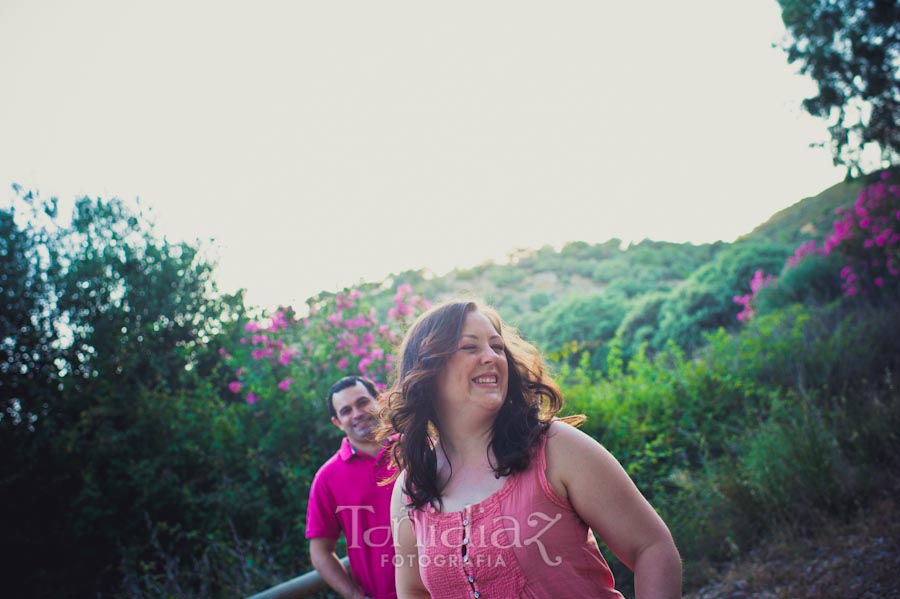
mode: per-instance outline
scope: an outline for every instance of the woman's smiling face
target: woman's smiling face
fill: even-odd
[[[444,366],[437,378],[438,402],[439,411],[449,416],[451,410],[478,406],[495,414],[499,410],[505,400],[508,386],[508,364],[505,352],[503,339],[489,319],[482,312],[472,311],[467,314],[462,331],[458,340],[456,350]]]

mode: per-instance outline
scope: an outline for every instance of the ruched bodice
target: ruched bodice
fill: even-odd
[[[420,576],[434,599],[550,598],[554,599],[585,598],[622,599],[622,595],[614,589],[614,579],[587,524],[579,517],[567,500],[556,493],[546,478],[546,433],[534,454],[528,470],[508,477],[502,488],[484,500],[455,512],[443,513],[432,507],[410,512],[418,546]]]

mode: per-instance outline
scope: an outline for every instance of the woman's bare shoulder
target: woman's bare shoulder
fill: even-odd
[[[599,445],[594,439],[574,426],[573,426],[562,420],[556,419],[550,422],[547,434],[547,445],[548,451],[561,451],[572,450],[582,447]]]

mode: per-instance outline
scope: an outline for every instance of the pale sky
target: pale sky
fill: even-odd
[[[841,181],[845,171],[833,167],[828,151],[807,146],[826,137],[825,125],[803,113],[798,104],[816,89],[772,45],[784,34],[775,0],[684,0],[552,2],[366,2],[80,1],[0,0],[0,203],[12,199],[12,182],[67,201],[83,195],[137,199],[151,210],[161,232],[173,239],[214,239],[223,289],[248,288],[248,300],[264,307],[301,303],[310,295],[417,267],[440,273],[503,258],[515,249],[609,240],[732,241],[783,208]]]

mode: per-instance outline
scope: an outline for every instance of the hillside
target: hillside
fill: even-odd
[[[661,350],[671,339],[689,351],[704,345],[704,335],[719,328],[735,331],[740,310],[732,298],[746,294],[755,271],[776,275],[799,243],[819,238],[831,229],[837,207],[851,205],[863,185],[877,177],[878,173],[833,186],[812,197],[806,198],[781,211],[732,243],[720,242],[699,245],[648,240],[626,246],[619,238],[593,244],[574,240],[558,250],[551,247],[516,250],[505,263],[488,262],[473,268],[455,270],[439,278],[426,270],[400,272],[379,283],[365,285],[379,310],[385,314],[391,306],[393,291],[399,284],[409,284],[416,292],[434,303],[463,294],[481,298],[498,308],[504,319],[518,327],[524,335],[552,355],[566,354],[573,340],[578,350],[590,352],[593,366],[602,366],[610,343],[616,338],[628,357],[645,343],[651,353]],[[309,301],[321,301],[332,295],[324,293]]]
[[[858,511],[845,519],[833,518],[820,521],[815,529],[799,534],[795,531],[775,536],[712,576],[710,582],[702,588],[686,595],[685,599],[832,599],[840,597],[854,597],[862,599],[900,599],[900,520],[896,497],[899,489],[895,485],[883,490],[867,509]]]
[[[834,185],[814,196],[803,199],[775,214],[739,240],[752,239],[793,244],[797,245],[807,240],[821,236],[830,230],[837,208],[849,205],[854,201],[862,188],[866,185],[878,179],[878,172]]]

